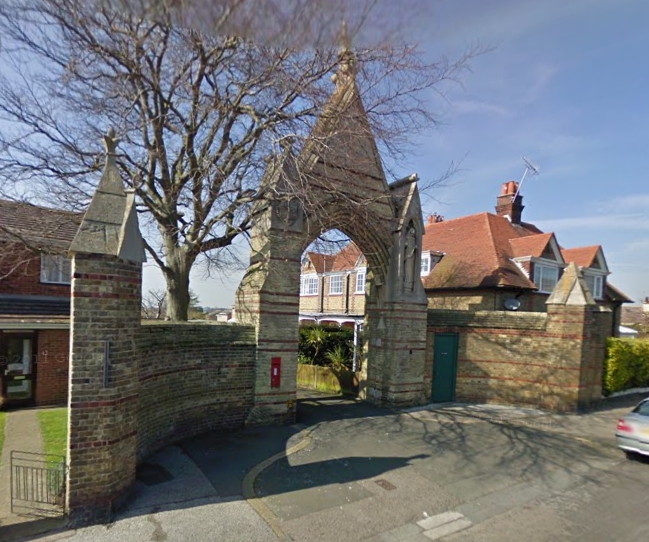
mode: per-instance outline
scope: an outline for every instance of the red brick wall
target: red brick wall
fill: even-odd
[[[0,293],[9,294],[20,294],[54,296],[70,296],[70,285],[40,283],[40,271],[41,267],[40,256],[29,251],[26,247],[13,243],[0,243],[0,250]]]
[[[48,405],[67,405],[68,392],[69,348],[69,330],[40,330],[37,334],[37,368],[35,394],[35,402],[37,406]]]

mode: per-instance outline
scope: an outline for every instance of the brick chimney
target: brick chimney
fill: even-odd
[[[520,224],[523,208],[521,194],[515,196],[519,186],[516,181],[503,182],[501,193],[497,198],[497,204],[495,208],[497,215],[506,217],[514,224]]]

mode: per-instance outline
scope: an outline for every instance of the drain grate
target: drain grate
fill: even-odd
[[[396,486],[390,482],[384,479],[378,479],[380,480],[375,480],[375,483],[387,491],[395,490]]]

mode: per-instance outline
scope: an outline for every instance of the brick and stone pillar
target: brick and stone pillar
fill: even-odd
[[[257,341],[254,405],[247,419],[249,425],[292,423],[295,419],[297,370],[300,267],[300,260],[304,239],[303,231],[304,223],[303,211],[296,200],[272,202],[259,219],[252,233],[250,266],[237,291],[235,313],[238,322],[255,326]]]
[[[127,498],[135,479],[137,435],[138,361],[136,341],[140,325],[141,295],[141,273],[144,251],[135,213],[134,195],[125,191],[115,164],[113,153],[117,143],[113,133],[106,137],[107,159],[102,178],[70,249],[73,258],[70,361],[67,509],[71,526],[75,526],[108,521],[117,507]]]
[[[562,364],[568,370],[560,372],[564,376],[562,382],[555,382],[553,387],[554,403],[551,407],[560,410],[577,410],[591,406],[601,398],[601,382],[605,355],[606,331],[610,321],[609,310],[598,306],[594,300],[578,267],[572,262],[566,269],[546,303],[548,316],[546,331],[554,336],[562,339],[557,354],[557,362]]]

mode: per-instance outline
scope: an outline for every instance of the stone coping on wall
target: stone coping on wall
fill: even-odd
[[[180,333],[180,337],[189,337],[193,333],[206,333],[212,340],[223,341],[233,344],[249,344],[256,345],[256,336],[254,326],[219,322],[210,322],[206,321],[196,322],[173,322],[157,320],[142,320],[142,333],[148,335],[155,334],[159,334],[176,331]]]
[[[531,312],[489,311],[468,311],[437,309],[428,309],[428,327],[463,327],[486,328],[515,329],[521,329],[541,331],[546,329],[547,313]]]

